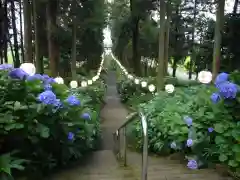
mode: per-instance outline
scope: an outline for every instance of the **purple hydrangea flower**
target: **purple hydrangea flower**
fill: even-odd
[[[58,108],[62,108],[63,105],[60,99],[57,99],[55,100],[53,105]]]
[[[36,75],[28,76],[26,80],[29,81],[42,80],[43,80],[43,78],[41,74],[34,74]]]
[[[177,148],[176,142],[172,142],[170,145],[170,146],[172,149],[176,149],[176,146]]]
[[[55,83],[55,80],[47,75],[45,74],[43,75],[42,75],[44,83],[48,84]]]
[[[59,109],[63,108],[63,105],[60,99],[56,99],[52,104],[53,105],[52,110],[53,113],[56,113]]]
[[[82,103],[79,102],[81,101],[77,99],[76,96],[72,95],[68,96],[68,98],[66,100],[67,103],[72,106],[78,106]]]
[[[9,72],[9,76],[14,79],[25,79],[23,78],[28,77],[28,74],[26,72],[19,68],[15,68],[17,69],[13,69],[13,70]]]
[[[49,83],[49,84],[57,82],[52,78],[48,78],[50,79],[46,79],[45,82],[45,83]]]
[[[218,85],[218,87],[217,87],[219,91],[220,96],[224,98],[225,99],[234,99],[236,97],[238,90],[238,89],[237,85],[228,81],[227,81],[225,82],[224,82]]]
[[[210,133],[214,131],[214,128],[210,127],[208,128],[208,132],[210,132]]]
[[[198,165],[196,160],[189,160],[187,164],[187,167],[190,169],[198,169]]]
[[[37,99],[44,104],[49,105],[54,105],[56,102],[56,96],[52,91],[48,90],[47,90],[43,92],[38,95]]]
[[[210,98],[213,103],[215,104],[219,102],[221,98],[221,96],[217,93],[213,93]]]
[[[0,66],[0,70],[6,70],[13,69],[13,65],[9,64],[1,64]]]
[[[193,144],[193,140],[192,139],[188,139],[186,145],[188,146],[186,147],[191,147]]]
[[[52,88],[51,84],[44,84],[44,90],[51,90]]]
[[[49,79],[50,77],[48,75],[44,74],[41,76],[45,79]]]
[[[223,73],[225,72],[218,74],[218,75],[215,80],[215,84],[216,86],[223,82],[228,81],[229,75],[228,73]]]
[[[184,119],[185,123],[189,126],[193,125],[192,124],[192,118],[188,117],[190,116],[185,116]]]
[[[68,134],[68,140],[73,140],[75,136],[74,133],[70,132]]]
[[[91,118],[90,114],[86,113],[83,113],[81,116],[82,118],[86,120],[90,120]]]

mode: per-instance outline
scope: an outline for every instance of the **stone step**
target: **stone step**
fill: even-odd
[[[74,167],[73,169],[62,171],[63,172],[57,174],[50,179],[51,180],[137,180],[134,176],[132,169],[128,167],[121,167],[117,161],[112,151],[113,150],[100,150],[102,151],[97,151],[93,152],[91,156],[87,158],[87,162],[86,162],[78,167]]]
[[[228,177],[224,177],[218,174],[215,170],[209,169],[191,170],[187,168],[185,164],[181,164],[179,161],[166,158],[159,157],[149,156],[148,163],[148,180],[188,180],[186,179],[193,180],[232,180],[232,178]],[[137,177],[141,177],[141,158],[142,158],[141,154],[135,152],[129,151],[127,153],[127,163],[134,171],[135,176]]]

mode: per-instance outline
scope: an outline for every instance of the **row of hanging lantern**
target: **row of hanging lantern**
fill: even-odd
[[[93,83],[94,82],[98,80],[100,76],[100,74],[103,68],[104,59],[104,55],[102,55],[102,59],[96,75],[97,76],[95,76],[91,79],[85,80],[81,82],[81,87],[87,87],[88,85],[92,85]],[[27,74],[31,76],[35,74],[36,72],[36,66],[35,68],[34,64],[30,63],[23,63],[22,65],[21,63],[20,69],[21,69],[27,73]],[[54,78],[55,82],[59,84],[64,84],[64,79],[62,77],[58,76],[59,77]],[[70,87],[73,88],[77,88],[78,86],[78,82],[74,80],[73,79],[70,83]]]
[[[86,87],[93,84],[94,82],[98,80],[102,71],[103,67],[104,59],[104,55],[102,55],[102,59],[96,75],[90,79],[82,81],[81,83],[81,87]],[[74,80],[70,82],[70,87],[73,88],[77,88],[78,86],[78,82]]]
[[[128,79],[133,81],[136,85],[142,85],[140,86],[144,88],[148,88],[148,90],[152,93],[154,93],[156,90],[156,86],[153,84],[149,84],[148,86],[148,82],[145,81],[140,79],[141,78],[135,78],[134,76],[127,72],[126,68],[123,66],[122,65],[117,59],[117,57],[116,59],[112,53],[111,54],[111,55],[113,59],[118,65],[119,67]]]

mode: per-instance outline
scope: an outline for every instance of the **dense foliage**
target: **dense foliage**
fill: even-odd
[[[214,85],[202,85],[193,87],[177,88],[175,92],[171,94],[164,92],[160,93],[151,100],[139,106],[138,108],[142,108],[146,115],[147,115],[149,127],[148,131],[149,137],[149,150],[161,155],[167,155],[178,152],[183,153],[188,161],[188,167],[194,169],[213,164],[225,164],[230,170],[238,171],[240,164],[239,158],[240,148],[239,140],[240,136],[239,131],[239,110],[240,106],[239,95],[239,73],[235,72],[230,75],[223,73],[219,74]],[[142,148],[142,134],[139,121],[135,121],[129,132],[134,141],[137,148]]]
[[[148,88],[142,88],[140,84],[136,85],[134,81],[129,79],[127,79],[121,75],[120,74],[117,84],[118,93],[120,94],[121,100],[122,102],[127,104],[133,107],[133,108],[142,103],[146,102],[151,99],[152,99],[153,95],[151,92],[150,94]],[[200,84],[196,81],[183,80],[179,80],[173,77],[167,77],[169,76],[165,77],[165,84],[171,84],[175,86],[176,87],[186,87],[199,85]],[[143,81],[149,82],[147,83],[149,84],[156,84],[156,78],[150,77],[146,78],[138,78],[140,79]]]
[[[0,113],[0,173],[1,179],[9,177],[13,174],[12,169],[24,170],[30,175],[41,177],[41,173],[45,174],[57,167],[61,167],[67,165],[71,161],[77,160],[90,150],[96,148],[98,138],[100,133],[99,124],[99,113],[105,86],[98,83],[97,85],[99,88],[93,86],[88,89],[79,89],[71,90],[66,85],[55,83],[53,79],[46,75],[36,74],[32,76],[28,76],[25,72],[20,69],[13,69],[8,65],[0,65],[0,94],[1,98]]]

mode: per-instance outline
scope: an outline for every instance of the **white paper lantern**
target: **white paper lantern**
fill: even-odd
[[[92,79],[93,83],[94,82],[97,80],[97,76],[94,76]]]
[[[36,69],[34,65],[35,64],[29,63],[24,63],[20,65],[20,69],[21,69],[27,73],[27,74],[31,76],[35,74],[36,73]]]
[[[87,87],[87,82],[86,81],[82,81],[81,83],[81,87]]]
[[[198,78],[199,82],[206,84],[210,83],[212,80],[212,73],[209,71],[201,71],[200,73],[199,71]]]
[[[87,81],[88,85],[92,85],[93,81],[91,80],[89,80]]]
[[[174,87],[172,84],[169,84],[165,85],[165,91],[168,93],[173,93],[175,88]]]
[[[78,82],[74,80],[70,82],[70,87],[73,88],[77,88],[78,86]]]
[[[136,79],[134,80],[135,84],[139,84],[140,82],[140,80],[138,79]]]
[[[154,92],[156,88],[155,85],[152,84],[148,86],[148,88],[150,92]]]
[[[143,81],[142,83],[141,81],[141,85],[144,89],[144,87],[147,87],[147,82]]]
[[[133,79],[133,76],[129,74],[127,77],[129,78],[127,79]]]
[[[64,81],[62,77],[59,76],[54,79],[56,82],[56,83],[60,84],[64,84]]]

